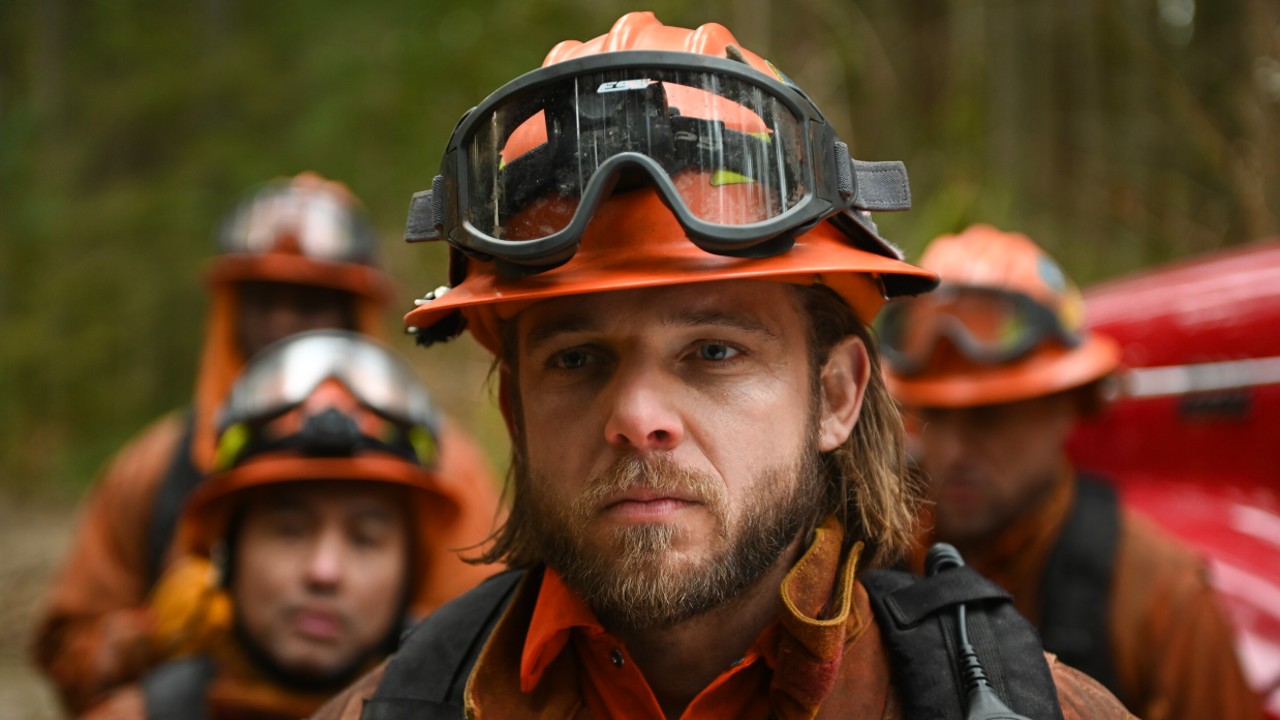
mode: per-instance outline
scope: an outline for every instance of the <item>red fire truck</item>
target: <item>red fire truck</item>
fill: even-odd
[[[1264,695],[1269,718],[1280,720],[1280,237],[1099,284],[1085,291],[1089,326],[1120,341],[1126,368],[1117,378],[1114,400],[1100,416],[1079,428],[1070,446],[1077,465],[1114,477],[1124,502],[1149,516],[1207,558],[1214,583],[1237,630],[1237,643],[1249,681]]]

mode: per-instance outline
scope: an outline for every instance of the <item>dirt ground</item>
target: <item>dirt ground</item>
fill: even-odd
[[[58,504],[49,502],[13,501],[0,494],[0,720],[54,720],[63,716],[50,686],[27,660],[34,615],[52,577],[58,568],[69,539],[75,516],[74,503]]]

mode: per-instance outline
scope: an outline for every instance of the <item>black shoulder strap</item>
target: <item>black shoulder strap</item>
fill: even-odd
[[[410,631],[386,668],[375,694],[364,705],[360,720],[394,720],[402,718],[417,720],[450,720],[464,718],[463,697],[467,680],[480,652],[501,615],[513,598],[524,571],[507,571],[491,578],[472,590],[440,608]]]
[[[187,411],[182,436],[174,451],[170,464],[156,494],[149,524],[147,539],[147,575],[148,587],[153,586],[162,573],[165,556],[173,539],[178,519],[186,497],[200,483],[204,476],[194,465],[191,454],[195,423],[193,411]]]
[[[214,664],[209,657],[201,655],[182,658],[158,665],[141,678],[141,687],[145,705],[147,720],[204,720],[208,717],[207,704],[207,688],[215,673]]]
[[[1115,681],[1109,631],[1108,612],[1120,523],[1118,500],[1113,487],[1101,481],[1081,476],[1077,478],[1077,490],[1075,502],[1068,515],[1059,539],[1048,560],[1041,589],[1042,600],[1040,632],[1045,648],[1058,655],[1062,661],[1094,678],[1120,697],[1120,690]]]
[[[1009,709],[1035,720],[1063,720],[1055,685],[1035,629],[1013,609],[1010,595],[966,566],[924,578],[897,570],[875,570],[860,577],[870,596],[872,608],[889,655],[894,680],[908,719],[965,720],[967,699],[958,664],[959,655],[954,610],[957,603],[966,603],[968,633],[992,687]]]

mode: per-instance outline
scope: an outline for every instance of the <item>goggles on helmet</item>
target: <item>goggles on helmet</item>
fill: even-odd
[[[907,376],[925,371],[939,342],[944,338],[969,361],[982,365],[997,365],[1017,360],[1049,341],[1056,341],[1069,348],[1077,346],[1083,340],[1080,331],[1066,328],[1061,318],[1049,308],[1024,293],[988,288],[944,284],[932,293],[907,300],[886,304],[877,320],[879,348],[895,374]]]
[[[415,195],[406,240],[445,239],[468,256],[498,262],[503,273],[519,277],[556,267],[571,258],[593,213],[610,193],[641,183],[652,184],[692,241],[706,252],[737,257],[768,257],[788,250],[798,235],[828,217],[868,226],[860,211],[909,209],[909,191],[902,163],[855,162],[816,107],[799,89],[739,61],[690,53],[623,50],[548,65],[508,83],[467,114],[454,131],[432,189]],[[892,254],[892,250],[876,247],[878,254]],[[846,234],[862,236],[846,224]]]
[[[297,334],[274,344],[255,357],[233,387],[220,416],[219,467],[226,467],[258,451],[292,448],[313,455],[350,455],[361,449],[382,449],[426,465],[434,461],[438,419],[427,392],[410,370],[388,350],[353,332],[323,330]],[[307,417],[300,431],[285,438],[269,436],[268,423],[304,403],[323,382],[332,379],[339,381],[361,406],[380,418],[380,430],[372,434],[351,417],[335,409],[326,409]]]
[[[223,224],[218,235],[219,248],[226,253],[264,254],[279,251],[282,239],[289,238],[297,244],[297,250],[308,257],[339,262],[372,263],[377,242],[372,227],[364,217],[343,198],[319,189],[301,188],[278,182],[266,185],[251,198],[241,203]]]

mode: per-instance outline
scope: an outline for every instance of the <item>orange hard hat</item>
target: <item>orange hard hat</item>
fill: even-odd
[[[424,344],[447,339],[467,327],[481,344],[497,354],[501,347],[499,324],[533,302],[554,297],[648,287],[738,279],[826,285],[841,295],[864,322],[869,324],[887,297],[925,292],[937,283],[934,274],[903,262],[900,251],[879,237],[868,211],[909,207],[909,192],[901,164],[853,161],[810,100],[770,63],[742,47],[725,27],[711,23],[692,30],[664,25],[650,12],[635,12],[619,18],[609,33],[585,42],[565,41],[552,48],[541,69],[509,83],[464,117],[451,140],[433,190],[416,194],[406,239],[447,239],[451,244],[450,285],[427,294],[406,317],[406,325]],[[596,135],[582,129],[595,123]]]
[[[929,296],[895,302],[882,315],[878,327],[886,380],[893,395],[906,406],[963,407],[1011,402],[1064,391],[1097,381],[1113,372],[1119,364],[1119,347],[1109,338],[1083,330],[1084,302],[1078,289],[1049,255],[1024,234],[1001,231],[989,225],[977,224],[956,235],[941,236],[928,245],[919,263],[939,275],[943,284]]]
[[[385,346],[357,333],[335,329],[303,332],[271,345],[245,366],[221,412],[216,471],[193,491],[180,520],[177,549],[209,557],[224,538],[237,509],[250,490],[281,484],[341,481],[390,485],[407,489],[414,546],[411,606],[422,611],[441,602],[441,586],[453,586],[451,575],[465,574],[466,567],[455,556],[457,539],[443,535],[459,512],[461,494],[468,492],[437,473],[440,420],[426,391],[403,362]]]
[[[220,253],[209,268],[208,279],[213,284],[249,282],[273,282],[330,288],[384,303],[392,299],[390,279],[378,266],[375,234],[358,199],[341,183],[307,170],[291,178],[272,180],[247,194],[223,222],[216,236]]]

